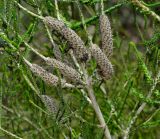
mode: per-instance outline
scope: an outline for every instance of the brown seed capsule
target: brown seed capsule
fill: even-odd
[[[59,82],[59,78],[56,76],[48,72],[41,67],[36,64],[32,64],[32,65],[31,69],[33,73],[34,73],[40,77],[47,83],[51,85],[56,86]],[[65,81],[63,80],[60,81],[64,84],[65,84]]]
[[[74,69],[70,67],[64,63],[61,62],[55,59],[50,58],[46,58],[46,60],[45,60],[48,65],[51,65],[55,67],[60,70],[61,74],[63,74],[66,79],[68,79],[69,82],[73,82],[77,84],[82,83],[80,74]]]
[[[44,22],[48,24],[51,28],[61,34],[62,30],[65,26],[64,22],[61,21],[55,18],[48,16],[44,18]]]
[[[59,45],[55,45],[55,47],[53,47],[53,52],[56,59],[61,60],[62,60],[62,55],[60,50],[58,46]]]
[[[46,95],[41,95],[41,99],[43,103],[44,103],[46,107],[49,111],[50,112],[54,114],[55,114],[59,111],[58,110],[56,103],[53,98],[50,97]]]
[[[96,44],[93,44],[91,48],[91,53],[93,57],[94,57],[96,61],[98,66],[99,66],[100,71],[100,75],[101,74],[103,79],[107,79],[111,78],[111,77],[113,73],[113,68],[111,63],[106,56]]]
[[[108,58],[110,58],[111,54],[112,56],[113,46],[112,33],[109,19],[108,18],[106,15],[101,15],[99,19],[100,29],[102,43],[101,48],[104,53],[105,53]]]
[[[73,50],[75,54],[76,57],[82,61],[86,61],[88,58],[88,53],[86,48],[85,47],[84,43],[81,39],[75,32],[76,31],[74,31],[66,26],[65,25],[62,21],[56,19],[48,16],[49,17],[45,17],[44,20],[44,22],[48,24],[50,26],[65,38]]]
[[[56,76],[48,72],[41,67],[36,64],[32,64],[28,61],[25,59],[25,61],[29,67],[32,72],[38,76],[44,81],[48,84],[54,86],[58,85],[59,83],[59,78]],[[66,81],[62,79],[61,78],[61,83],[63,87],[66,83]]]

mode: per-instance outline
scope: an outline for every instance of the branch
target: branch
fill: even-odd
[[[84,73],[86,81],[86,88],[88,92],[88,94],[92,103],[91,104],[96,114],[101,126],[102,126],[103,129],[104,127],[104,135],[106,139],[111,139],[110,131],[109,130],[107,124],[106,124],[102,113],[98,104],[94,95],[94,92],[92,86],[92,82],[90,77],[88,77],[88,74],[87,74],[85,69],[83,69],[84,71]]]
[[[124,139],[128,139],[129,137],[130,131],[133,125],[136,121],[136,120],[139,115],[144,109],[147,103],[145,102],[143,102],[136,112],[132,119],[131,120],[126,130],[125,131]],[[154,82],[146,98],[150,98],[153,93],[154,89],[155,89],[158,82],[160,78],[160,71],[159,71],[155,79],[154,78]]]
[[[100,12],[98,15],[97,13],[97,15],[87,19],[84,21],[85,24],[88,24],[98,19],[101,14]],[[104,11],[104,13],[109,13],[116,9],[117,9],[123,5],[123,3],[121,3],[116,5],[115,5]],[[79,23],[75,23],[70,26],[72,29],[76,29],[82,27],[83,26],[83,22],[78,22]]]
[[[44,17],[36,14],[30,11],[17,2],[15,1],[14,1],[20,9],[24,10],[25,11],[29,14],[33,16],[42,20],[44,19]]]
[[[19,137],[16,135],[6,130],[1,127],[0,126],[0,130],[1,130],[8,135],[13,137],[17,139],[21,139],[23,138]]]
[[[141,2],[138,0],[130,0],[133,4],[141,8],[143,12],[146,12],[144,13],[148,14],[154,18],[158,21],[160,22],[160,16],[158,16],[155,12],[151,10],[147,7]]]

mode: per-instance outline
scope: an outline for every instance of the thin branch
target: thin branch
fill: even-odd
[[[126,130],[125,129],[124,139],[128,139],[129,137],[130,131],[134,123],[136,122],[137,118],[139,115],[144,109],[147,103],[145,102],[143,102],[136,112],[132,119],[131,120]],[[146,99],[150,98],[153,93],[153,92],[155,89],[158,82],[160,78],[160,71],[159,71],[155,79],[154,80],[153,84],[146,98],[148,98]]]
[[[53,47],[53,48],[57,47],[53,39],[48,27],[46,23],[44,22],[43,22],[45,26],[45,28],[47,32],[47,34],[51,43]],[[42,17],[42,13],[40,9],[38,7],[38,12]]]
[[[148,7],[156,7],[160,6],[160,2],[149,3],[149,4],[144,2],[143,0],[142,2],[143,4]]]
[[[58,4],[57,0],[53,0],[55,1],[55,7],[57,18],[58,19],[60,20],[60,16],[59,11]]]
[[[145,13],[150,15],[158,21],[160,22],[160,16],[158,15],[153,11],[147,7],[141,2],[138,0],[130,0],[133,4],[141,8],[144,13],[145,11]]]
[[[18,139],[22,139],[22,138],[6,130],[1,127],[0,126],[0,130],[1,130],[8,135],[13,137],[14,138]]]
[[[124,3],[119,3],[121,4],[117,4],[113,6],[106,10],[104,10],[104,13],[109,13],[116,9],[120,8]],[[87,24],[91,23],[96,20],[98,19],[101,14],[97,14],[97,15],[92,17],[85,20],[84,23]],[[73,24],[70,26],[72,29],[76,29],[82,27],[83,23],[81,22],[77,22],[79,23]]]
[[[21,118],[21,119],[25,121],[29,124],[34,127],[37,132],[38,130],[38,134],[39,132],[43,137],[43,139],[45,135],[44,135],[42,131],[45,130],[47,129],[42,128],[44,129],[37,127],[39,126],[34,123],[29,119],[22,114],[20,114],[25,112],[23,112],[19,113],[16,109],[11,110],[13,109],[7,107],[3,105],[2,104],[3,109]],[[52,138],[50,134],[49,136],[49,134],[44,131],[44,134],[45,132],[47,136],[48,135],[49,138]]]
[[[100,1],[101,14],[103,15],[104,13],[104,7],[103,0]]]
[[[24,7],[16,1],[14,1],[18,6],[18,7],[26,12],[31,15],[42,20],[44,19],[44,17],[36,14],[30,11]]]
[[[100,123],[100,124],[104,130],[104,134],[106,139],[111,139],[111,135],[108,127],[104,119],[103,115],[101,111],[94,95],[94,92],[92,86],[92,82],[90,77],[88,77],[88,75],[85,69],[83,69],[85,77],[86,83],[86,88],[88,92],[88,94],[92,103],[93,104],[91,104],[95,112]]]
[[[83,27],[86,34],[88,38],[89,44],[92,45],[92,40],[90,34],[88,33],[86,24],[84,18],[82,11],[80,7],[80,5],[78,1],[79,0],[76,1],[80,15]]]

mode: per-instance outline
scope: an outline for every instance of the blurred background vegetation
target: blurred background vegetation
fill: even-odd
[[[29,14],[18,6],[13,0],[0,0],[0,87],[1,97],[0,122],[1,128],[0,135],[3,139],[22,138],[27,139],[31,138],[35,139],[52,138],[71,138],[98,139],[103,138],[103,132],[98,126],[98,122],[94,112],[91,107],[82,94],[78,89],[62,89],[59,87],[51,87],[47,85],[39,78],[33,75],[25,66],[17,52],[24,56],[33,63],[36,63],[52,71],[52,68],[48,67],[33,53],[24,45],[23,40],[27,42],[45,56],[54,57],[52,44],[48,36],[46,28],[41,20]],[[137,109],[144,102],[148,103],[138,117],[131,130],[130,138],[160,139],[160,85],[158,80],[154,88],[154,80],[160,71],[160,21],[140,7],[133,4],[133,0],[116,0],[108,1],[104,0],[104,9],[106,14],[110,20],[113,34],[114,50],[111,60],[114,67],[114,76],[109,80],[105,82],[106,95],[99,87],[99,84],[95,85],[94,89],[96,97],[106,121],[112,134],[114,139],[122,138],[124,132]],[[60,18],[81,37],[87,46],[88,44],[88,39],[83,28],[81,18],[75,0],[58,0]],[[100,45],[101,43],[98,18],[100,13],[100,0],[78,0],[84,16],[88,31],[92,37],[93,42]],[[39,15],[56,17],[56,10],[54,0],[16,0],[19,4],[36,14]],[[39,90],[40,94],[46,94],[52,97],[56,102],[61,112],[60,120],[58,122],[50,115],[46,114],[46,108],[33,89],[32,85]],[[160,17],[160,4],[159,0],[144,0],[140,2]],[[54,35],[56,32],[51,32],[53,39],[59,46],[63,54],[67,56],[65,49],[66,43],[59,35]],[[152,97],[146,97],[153,87]],[[89,69],[94,70],[94,64]],[[12,49],[12,45],[17,48]]]

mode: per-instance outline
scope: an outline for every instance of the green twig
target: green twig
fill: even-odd
[[[148,14],[158,21],[160,22],[160,16],[158,15],[153,11],[144,5],[141,1],[137,0],[130,0],[135,6],[141,8],[141,9],[144,14]]]
[[[125,131],[124,138],[124,139],[128,139],[129,137],[130,132],[133,125],[136,121],[141,112],[143,111],[147,103],[145,102],[143,102],[140,106],[135,113],[135,114],[130,121],[128,126]],[[147,96],[145,97],[148,99],[151,97],[156,87],[158,82],[159,82],[160,78],[160,71],[158,71],[158,73],[155,79],[154,80],[152,87],[150,89],[150,91],[149,91]]]
[[[149,4],[142,1],[143,4],[148,7],[156,7],[160,6],[160,2],[151,3]]]
[[[1,130],[8,135],[13,137],[14,138],[18,139],[22,139],[22,138],[6,130],[1,127],[0,126],[0,130]]]
[[[14,1],[18,6],[19,8],[25,11],[29,14],[33,16],[42,20],[44,19],[44,17],[36,14],[30,11],[17,2],[15,1]]]
[[[109,13],[116,9],[120,8],[123,4],[124,3],[120,3],[120,4],[115,5],[106,10],[104,10],[104,13]],[[98,15],[92,17],[85,20],[84,23],[87,24],[91,23],[99,18],[100,14],[96,14]],[[79,23],[74,24],[76,23],[71,24],[71,26],[69,26],[73,29],[76,29],[82,27],[83,23],[84,22],[77,22]]]

